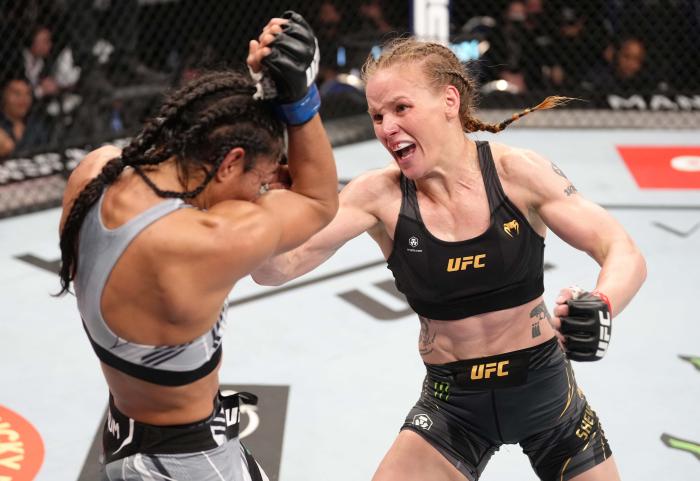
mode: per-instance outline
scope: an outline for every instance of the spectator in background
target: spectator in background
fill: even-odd
[[[576,89],[592,65],[599,63],[602,56],[603,45],[599,34],[603,27],[599,17],[602,13],[592,8],[584,9],[580,4],[569,1],[563,4],[554,5],[552,16],[555,20],[551,46],[545,52],[545,72],[550,85],[559,91],[571,91]]]
[[[544,0],[525,0],[526,18],[526,24],[529,30],[539,32],[543,28],[542,21],[544,13]]]
[[[592,92],[597,92],[627,94],[647,94],[655,88],[655,83],[646,62],[646,48],[644,43],[640,38],[633,36],[625,36],[613,50],[611,62],[593,68],[586,76],[582,83],[583,88]]]
[[[22,52],[25,75],[32,87],[34,98],[33,114],[47,127],[49,139],[55,140],[64,136],[64,126],[69,123],[68,119],[81,102],[81,97],[74,92],[77,83],[81,75],[81,68],[75,65],[71,49],[67,45],[56,47],[52,33],[53,26],[49,27],[49,23],[37,23],[31,30],[25,47]]]
[[[482,81],[486,82],[502,79],[508,81],[514,92],[520,93],[541,87],[542,81],[541,69],[539,61],[540,57],[536,40],[541,34],[538,19],[542,6],[541,2],[514,0],[508,2],[502,14],[501,23],[494,33],[490,48],[484,57],[484,65],[492,71],[486,72]]]
[[[353,39],[348,34],[353,15],[340,0],[321,0],[310,5],[310,16],[313,29],[322,48],[318,75],[316,81],[322,101],[320,113],[325,120],[351,114],[361,114],[366,112],[366,102],[364,93],[357,84],[348,81],[352,76],[347,74],[354,68],[359,68],[373,42],[363,43],[363,37]],[[359,35],[366,35],[363,31]],[[360,77],[355,77],[358,82]]]
[[[672,84],[674,88],[685,93],[700,90],[700,62],[697,55],[697,47],[700,43],[700,0],[688,0],[680,6],[677,17],[680,28],[675,29],[674,35],[679,40],[671,45],[665,44],[669,54],[665,55],[670,59],[671,68],[668,76],[665,80]],[[676,49],[677,55],[672,53]],[[674,25],[670,21],[668,25]]]
[[[81,69],[74,64],[71,50],[67,47],[63,48],[56,55],[53,51],[52,33],[48,26],[38,25],[32,30],[27,47],[23,51],[25,74],[33,89],[34,94],[37,99],[55,96],[73,87],[80,77]]]
[[[162,46],[174,43],[169,32],[169,24],[159,18],[153,20],[148,29],[143,29],[144,4],[156,7],[166,2],[140,2],[136,0],[62,0],[68,13],[65,19],[67,34],[77,64],[83,68],[87,77],[86,81],[81,83],[81,88],[87,90],[88,102],[98,97],[101,90],[111,91],[121,86],[130,86],[144,84],[160,84],[164,90],[175,80],[168,74],[157,69],[164,65],[152,66],[143,62],[146,58],[153,62],[158,57],[165,59],[168,49]],[[150,15],[158,16],[162,11],[153,11]]]
[[[383,34],[389,33],[395,29],[386,18],[384,7],[381,0],[362,0],[359,6],[358,14],[363,23],[363,28],[374,31],[381,36]]]
[[[0,117],[0,158],[5,158],[17,152],[39,146],[47,143],[48,139],[46,131],[40,122],[29,116],[33,100],[31,86],[25,78],[19,76],[15,76],[3,83]]]
[[[176,85],[183,85],[197,78],[207,71],[212,69],[219,61],[217,54],[212,46],[202,39],[197,39],[188,43],[176,68],[177,72],[176,81]]]
[[[523,92],[527,91],[527,83],[524,70],[524,59],[528,40],[526,30],[526,25],[527,15],[525,3],[521,1],[512,1],[507,5],[504,15],[504,20],[500,47],[502,48],[501,54],[504,61],[499,74],[499,78],[506,80],[517,88],[519,92]]]
[[[337,60],[338,50],[342,43],[341,36],[347,32],[342,28],[345,15],[342,8],[337,1],[330,0],[322,0],[316,11],[315,16],[311,17],[313,29],[317,36],[319,43],[323,48],[321,55],[319,70],[317,82],[322,93],[324,84],[333,81],[339,73]]]
[[[502,9],[499,5],[500,2],[458,2],[452,1],[449,5],[449,18],[452,31],[468,31],[463,27],[468,26],[469,22],[473,22],[475,18],[489,17],[494,19],[498,17]]]
[[[700,45],[700,0],[646,1],[632,0],[606,0],[606,14],[616,38],[635,37],[642,41],[644,50],[644,64],[650,68],[648,76],[656,88],[662,91],[670,89],[676,92],[690,94],[700,88],[700,63],[698,59],[698,45]],[[610,58],[617,50],[617,45],[612,45]]]

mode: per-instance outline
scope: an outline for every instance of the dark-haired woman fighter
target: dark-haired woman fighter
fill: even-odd
[[[126,148],[104,147],[89,153],[71,175],[65,194],[61,224],[62,294],[73,283],[84,328],[101,364],[110,392],[109,410],[103,436],[104,480],[266,480],[266,476],[238,439],[239,403],[256,401],[250,394],[220,395],[218,373],[221,358],[226,298],[235,283],[268,258],[297,246],[331,221],[337,209],[337,177],[331,149],[318,115],[319,97],[313,83],[318,61],[318,47],[312,31],[301,16],[290,11],[267,24],[260,38],[250,43],[249,68],[264,77],[257,85],[248,73],[215,72],[202,76],[168,96],[157,115]],[[280,159],[285,155],[284,130],[288,132],[288,170],[293,182],[291,189],[266,192],[267,184],[275,180]]]

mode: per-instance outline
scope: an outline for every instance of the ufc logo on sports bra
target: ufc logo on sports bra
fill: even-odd
[[[489,379],[493,375],[500,377],[508,376],[508,372],[505,368],[509,363],[508,359],[503,361],[481,364],[472,366],[471,370],[470,379],[473,380]]]
[[[465,270],[471,266],[476,269],[486,267],[485,263],[481,262],[486,258],[486,254],[479,254],[475,256],[468,256],[453,258],[448,259],[447,270],[448,272],[461,271]]]

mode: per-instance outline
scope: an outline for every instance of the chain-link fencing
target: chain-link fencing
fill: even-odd
[[[322,114],[336,145],[370,137],[363,88],[357,73],[367,55],[393,36],[410,33],[418,10],[441,4],[448,10],[449,44],[480,84],[480,118],[497,121],[554,93],[582,99],[556,111],[526,117],[513,126],[700,128],[700,0],[459,0],[436,2],[401,0],[262,0],[255,2],[236,0],[0,0],[0,78],[2,82],[2,109],[0,113],[0,217],[54,204],[60,199],[64,178],[83,150],[134,134],[161,99],[163,92],[198,75],[203,69],[244,66],[248,43],[271,17],[293,8],[306,16],[317,34],[322,52],[318,83],[322,98]]]

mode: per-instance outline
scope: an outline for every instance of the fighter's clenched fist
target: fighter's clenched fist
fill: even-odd
[[[606,352],[610,341],[612,322],[612,311],[609,301],[605,295],[597,291],[589,292],[584,291],[579,288],[568,288],[561,291],[554,310],[555,317],[552,322],[560,342],[566,350],[568,358],[578,361],[596,361],[602,359]]]
[[[320,107],[320,97],[314,83],[320,59],[318,43],[311,28],[301,15],[288,10],[279,18],[272,19],[265,27],[257,40],[251,40],[249,46],[248,65],[257,81],[261,75],[269,77],[275,85],[278,104],[278,113],[288,124],[297,125],[305,123],[317,113]]]

